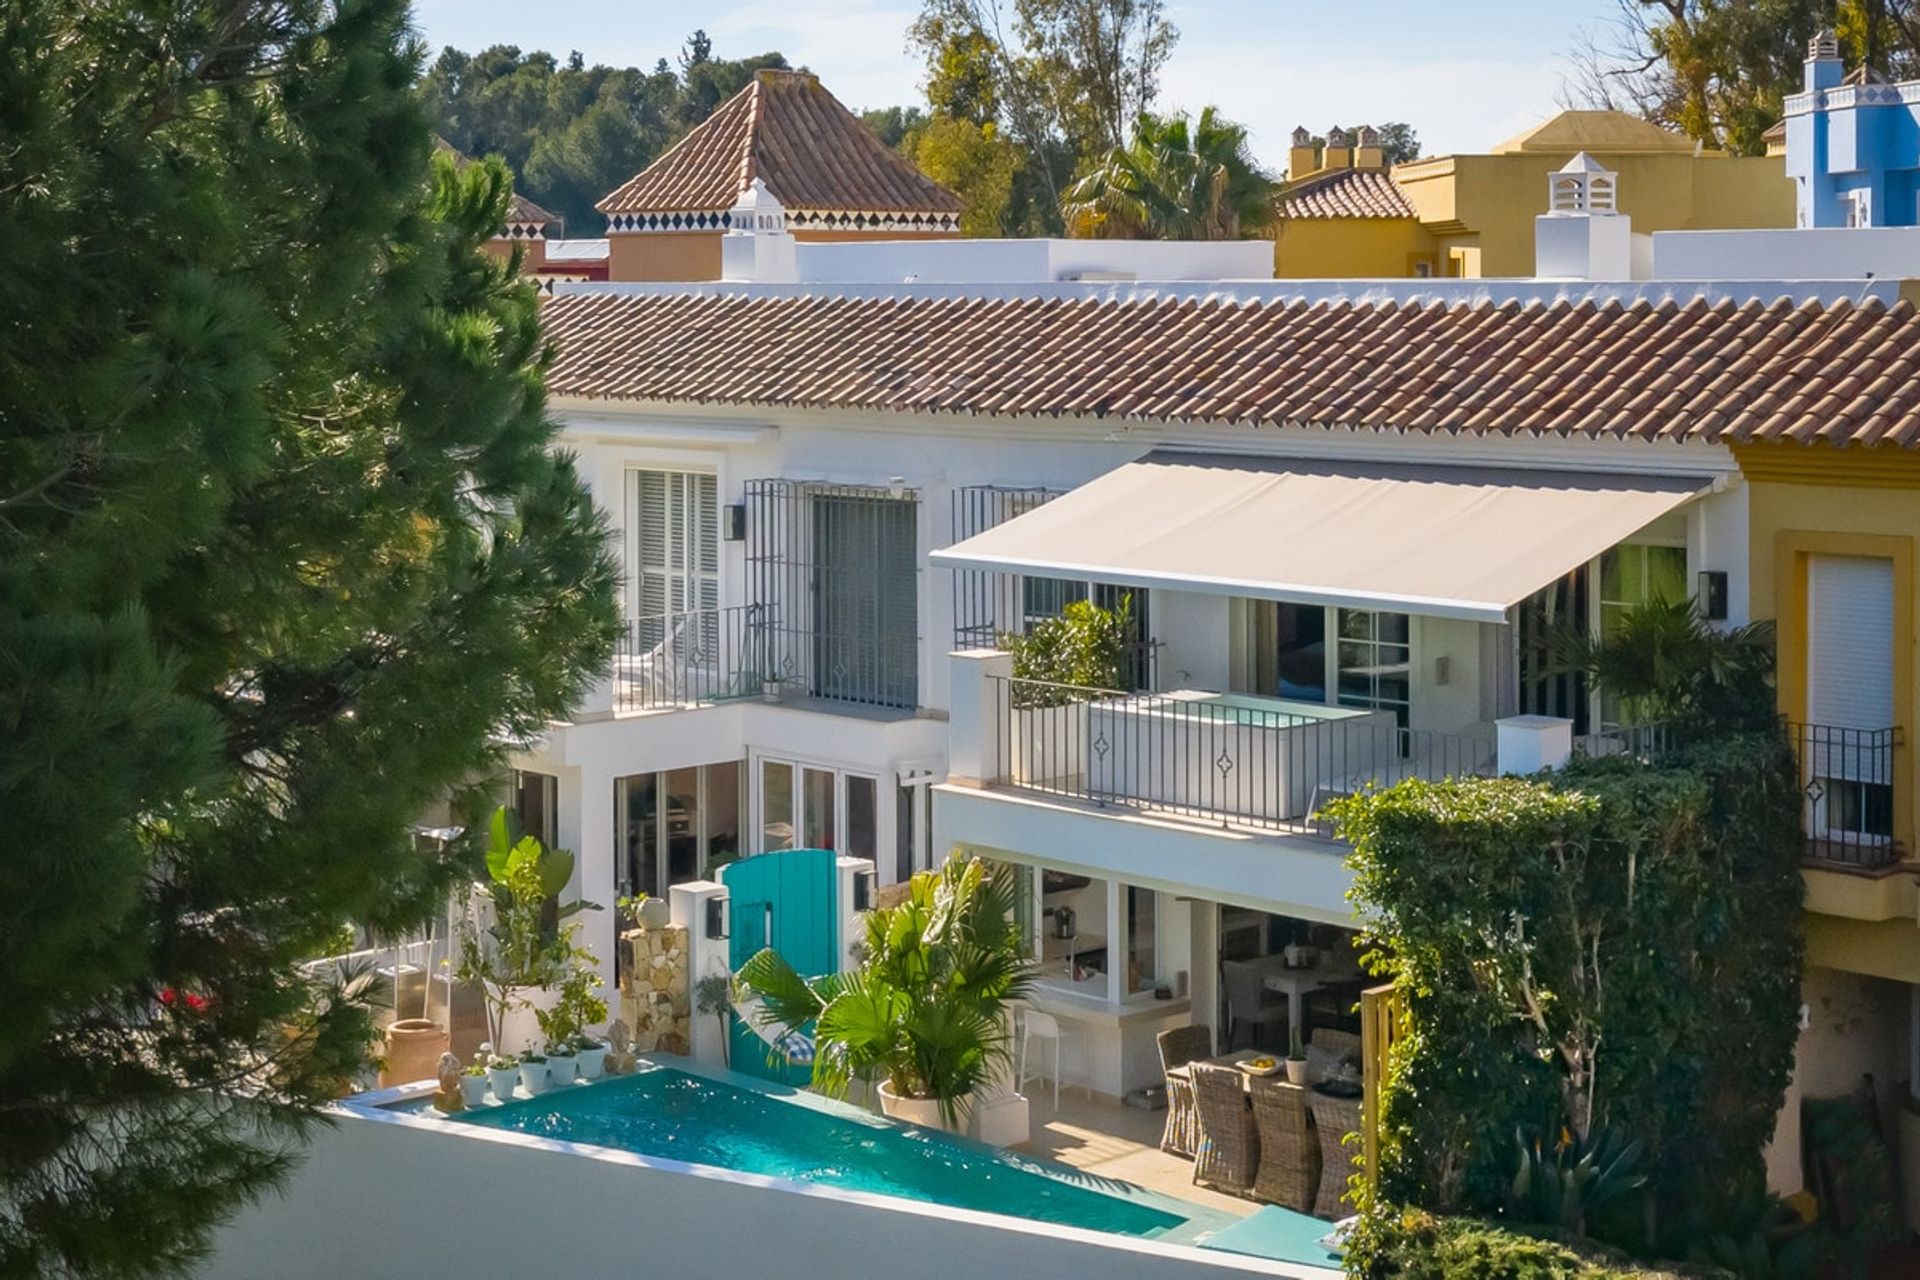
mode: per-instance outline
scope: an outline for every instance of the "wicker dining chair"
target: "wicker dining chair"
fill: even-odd
[[[1189,1065],[1212,1055],[1212,1032],[1206,1026],[1187,1026],[1162,1031],[1157,1038],[1167,1097],[1167,1120],[1160,1145],[1162,1150],[1189,1159],[1195,1155],[1199,1139],[1199,1125]]]
[[[1248,1104],[1243,1074],[1237,1068],[1196,1061],[1190,1067],[1199,1119],[1200,1137],[1192,1181],[1243,1195],[1252,1190],[1259,1159],[1259,1136]]]
[[[1252,1109],[1260,1142],[1257,1170],[1252,1192],[1254,1198],[1302,1212],[1312,1211],[1321,1167],[1321,1158],[1308,1106],[1308,1090],[1281,1080],[1255,1078],[1249,1081]]]
[[[1313,1091],[1309,1096],[1309,1103],[1318,1139],[1322,1169],[1312,1212],[1319,1218],[1337,1219],[1345,1215],[1343,1201],[1347,1194],[1349,1177],[1354,1173],[1353,1148],[1345,1142],[1346,1135],[1359,1131],[1361,1120],[1360,1100],[1337,1099]]]

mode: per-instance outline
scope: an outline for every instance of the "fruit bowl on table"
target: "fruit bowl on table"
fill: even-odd
[[[1270,1076],[1281,1070],[1282,1064],[1279,1059],[1263,1056],[1244,1060],[1237,1064],[1242,1071],[1250,1075],[1259,1076]]]

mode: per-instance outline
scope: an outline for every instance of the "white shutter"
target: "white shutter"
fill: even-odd
[[[718,544],[717,483],[713,475],[635,469],[630,484],[629,537],[629,612],[632,617],[647,617],[718,607]]]
[[[1893,565],[1890,559],[1817,555],[1810,557],[1808,573],[1808,613],[1807,718],[1810,724],[1857,729],[1882,729],[1893,725]]]

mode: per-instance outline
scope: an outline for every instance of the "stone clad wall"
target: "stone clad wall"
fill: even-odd
[[[619,1014],[633,1030],[634,1050],[643,1053],[654,1050],[685,1055],[690,1047],[690,1005],[688,971],[688,931],[679,925],[650,929],[643,925],[621,934],[628,961],[619,992]]]

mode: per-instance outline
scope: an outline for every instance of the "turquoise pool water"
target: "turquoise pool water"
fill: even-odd
[[[465,1113],[453,1118],[461,1122],[768,1176],[1134,1236],[1152,1236],[1189,1221],[1179,1214],[1084,1186],[989,1149],[913,1128],[834,1114],[708,1078],[658,1067],[630,1076]]]

